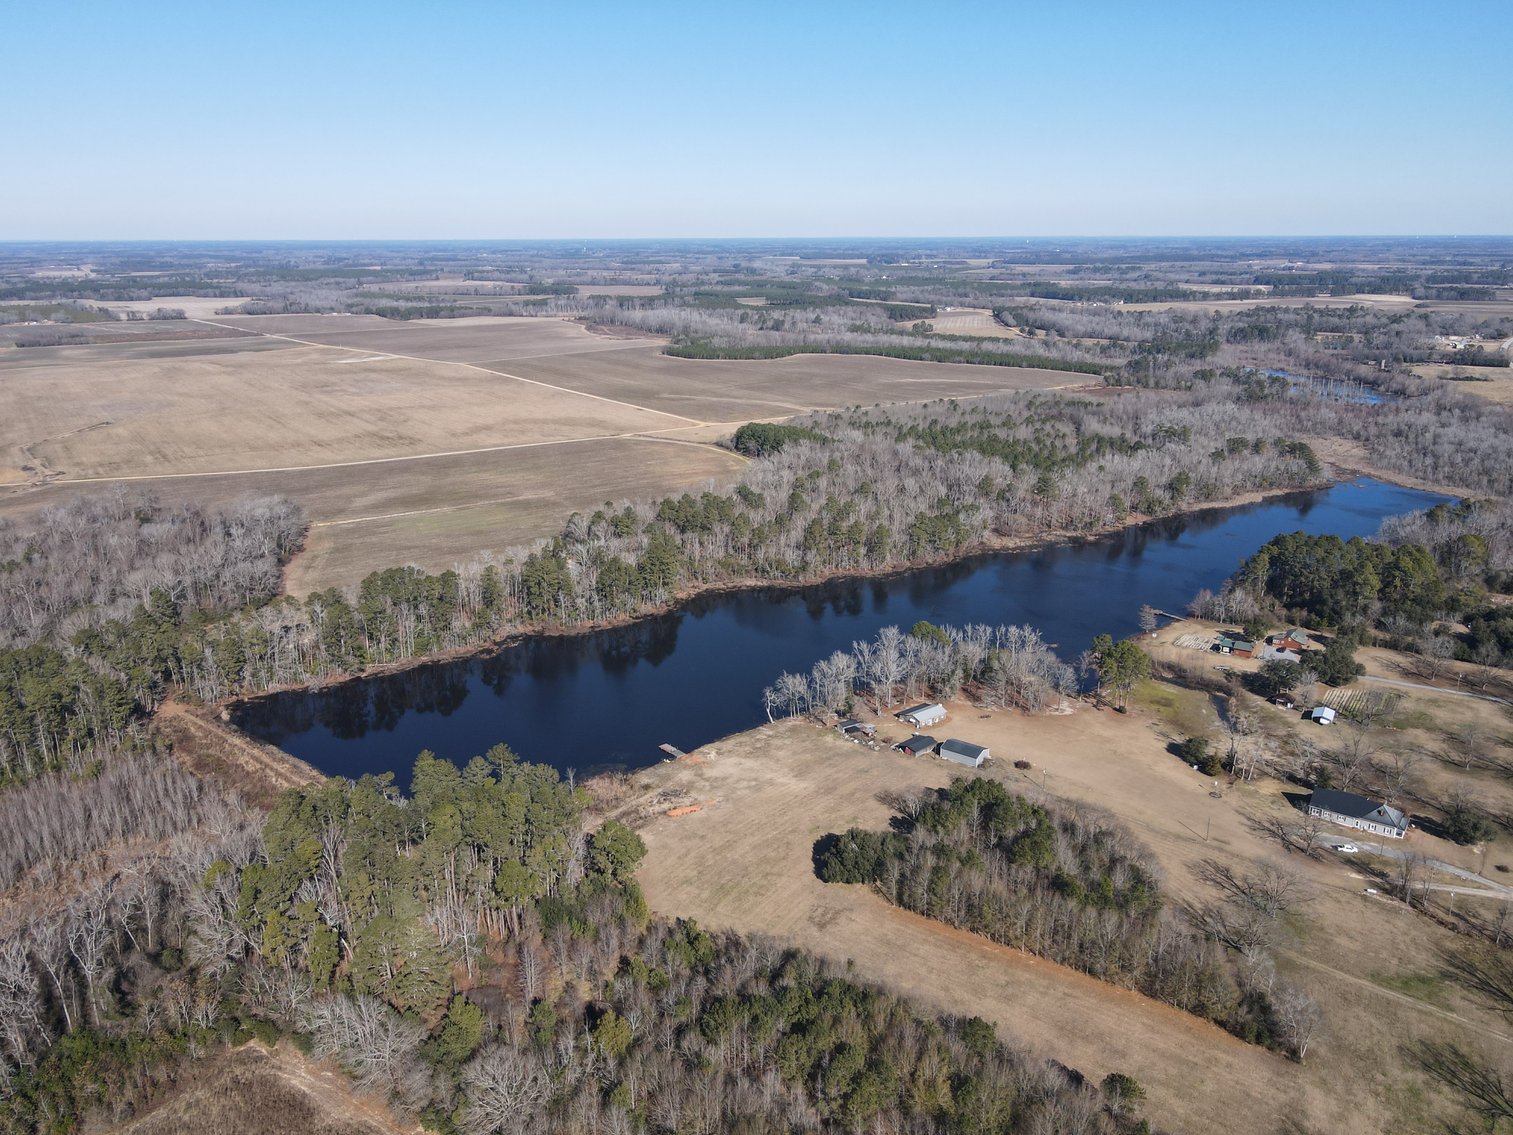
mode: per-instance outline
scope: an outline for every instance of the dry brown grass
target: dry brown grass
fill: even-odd
[[[320,783],[324,776],[305,762],[221,724],[207,716],[213,711],[167,702],[156,711],[151,722],[154,734],[168,743],[176,760],[197,776],[216,783],[260,809],[269,810],[284,790]]]
[[[423,476],[407,479],[365,479],[346,474],[347,492],[331,491],[331,511],[310,530],[305,549],[286,571],[286,587],[297,596],[332,586],[351,586],[376,567],[409,562],[435,572],[468,561],[484,549],[503,551],[556,532],[572,512],[590,512],[607,501],[645,500],[669,493],[729,487],[745,463],[730,452],[712,447],[635,438],[423,462]],[[311,510],[313,499],[296,492]]]
[[[1513,403],[1513,368],[1479,368],[1463,367],[1450,364],[1422,364],[1411,369],[1422,378],[1443,380],[1447,388],[1457,393],[1471,395],[1504,405]],[[1449,378],[1450,374],[1471,375],[1471,379],[1455,380]]]
[[[169,1098],[127,1123],[101,1130],[107,1135],[178,1135],[192,1131],[198,1135],[354,1135],[410,1135],[420,1128],[400,1121],[380,1102],[354,1094],[345,1076],[327,1064],[312,1062],[283,1045],[271,1051],[255,1043],[197,1062],[187,1078]]]
[[[891,812],[877,795],[941,785],[961,770],[938,761],[874,753],[805,724],[789,723],[730,738],[701,753],[706,762],[664,764],[642,776],[648,793],[677,789],[713,805],[694,815],[651,818],[642,832],[650,850],[641,877],[654,910],[746,931],[764,932],[855,965],[858,976],[884,982],[937,1009],[988,1016],[1038,1049],[1096,1078],[1114,1070],[1130,1073],[1148,1087],[1152,1118],[1174,1131],[1274,1132],[1290,1116],[1304,1129],[1367,1134],[1400,1125],[1425,1130],[1438,1104],[1432,1088],[1400,1058],[1398,1044],[1403,1038],[1455,1036],[1482,1046],[1500,1043],[1502,1024],[1449,988],[1434,1007],[1385,985],[1433,974],[1450,935],[1400,905],[1362,894],[1363,884],[1343,862],[1286,861],[1307,877],[1317,894],[1277,959],[1285,976],[1317,996],[1326,1014],[1327,1034],[1302,1067],[1244,1043],[1169,1007],[893,908],[861,887],[826,886],[815,877],[811,857],[816,839],[851,826],[883,828]],[[1170,728],[1155,715],[1081,709],[1067,716],[1027,717],[958,706],[937,733],[991,745],[998,766],[988,773],[1025,790],[1097,805],[1115,811],[1158,856],[1175,901],[1207,901],[1213,895],[1194,869],[1206,857],[1242,866],[1286,857],[1257,831],[1256,819],[1291,815],[1277,783],[1261,782],[1209,796],[1211,785],[1165,751]],[[1009,767],[1019,757],[1033,763],[1029,776]],[[890,722],[880,732],[903,736]]]
[[[161,308],[182,310],[189,320],[218,318],[216,314],[219,309],[234,307],[244,300],[240,297],[160,296],[149,300],[129,301],[113,300],[102,305],[117,313],[134,312],[149,314]]]
[[[299,503],[312,523],[303,552],[288,566],[285,587],[296,596],[333,586],[352,586],[375,568],[411,564],[438,571],[471,560],[484,551],[500,552],[557,532],[572,511],[590,512],[607,501],[646,500],[668,493],[727,487],[738,475],[745,461],[726,449],[653,438],[622,438],[377,464],[345,465],[295,472],[148,480],[133,485],[167,503],[227,504],[249,494],[284,494]],[[55,481],[39,490],[19,486],[0,498],[0,515],[28,524],[43,508],[102,489],[98,483],[75,485]],[[691,429],[670,436],[693,441],[712,431]]]

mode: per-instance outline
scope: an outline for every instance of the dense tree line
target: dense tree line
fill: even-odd
[[[164,506],[141,494],[116,489],[78,498],[43,512],[25,531],[13,520],[0,520],[0,648],[66,640],[82,629],[131,616],[160,592],[186,611],[224,612],[277,595],[283,561],[302,544],[305,526],[298,508],[282,498],[249,499],[215,512],[194,505]]]
[[[956,778],[950,787],[907,803],[900,831],[876,832],[856,828],[833,838],[821,853],[818,870],[826,882],[870,884],[891,903],[1136,990],[1213,1021],[1245,1039],[1300,1054],[1306,1044],[1293,1015],[1294,994],[1287,992],[1285,1012],[1273,1000],[1278,988],[1251,968],[1230,966],[1220,943],[1165,906],[1155,863],[1123,826],[1100,813],[1034,802],[1010,792],[996,779]]]
[[[807,342],[799,338],[777,342],[724,342],[710,338],[681,337],[666,348],[664,353],[677,358],[715,360],[771,360],[806,354],[866,355],[923,362],[1035,368],[1068,371],[1101,376],[1106,372],[1100,364],[996,346],[993,339],[953,339],[945,336],[932,336],[929,343],[910,342],[899,337],[854,333],[844,341],[826,340]]]
[[[304,523],[296,507],[279,498],[249,500],[215,513],[192,506],[165,508],[151,499],[123,491],[110,491],[44,511],[36,528],[23,533],[13,522],[0,521],[0,786],[53,769],[80,769],[101,752],[119,749],[132,735],[141,711],[156,704],[167,682],[184,680],[180,654],[185,641],[231,611],[264,603],[280,590],[282,565],[303,540]]]
[[[1346,541],[1332,535],[1312,536],[1299,532],[1274,537],[1242,565],[1237,578],[1239,586],[1272,599],[1287,611],[1305,614],[1314,626],[1329,627],[1373,622],[1377,619],[1403,620],[1406,625],[1421,627],[1444,611],[1447,597],[1444,581],[1432,556],[1421,544],[1406,544],[1393,548],[1358,537]]]

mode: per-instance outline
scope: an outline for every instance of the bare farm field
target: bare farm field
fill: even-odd
[[[541,356],[573,355],[660,343],[654,339],[617,339],[587,334],[580,325],[561,319],[525,317],[475,317],[427,321],[393,321],[374,316],[221,316],[215,322],[263,334],[289,336],[308,343],[441,361],[480,363]]]
[[[97,322],[71,324],[63,328],[51,327],[39,333],[38,328],[19,323],[0,327],[0,352],[39,335],[63,333],[69,342],[84,345],[101,344],[215,340],[243,336],[247,333],[188,320],[150,320],[126,321],[105,319]],[[21,348],[28,350],[49,348]]]
[[[1319,999],[1327,1030],[1303,1066],[1239,1040],[1194,1017],[1073,971],[894,908],[863,887],[826,885],[815,876],[812,857],[816,840],[855,825],[882,830],[892,813],[878,795],[943,785],[962,770],[937,760],[869,750],[802,722],[788,722],[731,738],[640,776],[648,799],[671,789],[699,809],[656,811],[641,829],[649,851],[640,876],[653,909],[713,926],[768,934],[854,966],[857,976],[889,985],[941,1011],[982,1015],[1035,1048],[1097,1080],[1111,1071],[1127,1072],[1143,1083],[1164,1126],[1178,1132],[1312,1130],[1364,1135],[1394,1128],[1427,1129],[1436,1106],[1433,1087],[1402,1059],[1399,1044],[1413,1037],[1454,1038],[1482,1047],[1503,1043],[1505,1024],[1448,988],[1433,1006],[1392,988],[1433,973],[1449,934],[1395,903],[1362,894],[1362,884],[1339,862],[1286,861],[1305,876],[1314,895],[1291,938],[1275,950],[1282,975]],[[1042,793],[1115,811],[1153,851],[1166,872],[1173,902],[1209,899],[1195,869],[1207,857],[1241,867],[1282,860],[1284,853],[1258,833],[1258,820],[1288,811],[1278,784],[1261,781],[1211,797],[1211,783],[1168,754],[1159,718],[1140,711],[1122,715],[1081,706],[1071,715],[1024,716],[954,704],[945,733],[992,746],[998,768],[985,772],[1032,796]],[[879,733],[902,738],[905,732],[884,718]],[[1032,761],[1028,775],[1007,766],[1017,757]]]
[[[285,572],[288,591],[299,596],[331,586],[353,586],[373,569],[403,560],[435,572],[468,561],[484,550],[504,551],[558,531],[572,512],[590,512],[607,501],[647,500],[667,493],[729,487],[745,462],[728,451],[709,446],[641,438],[617,438],[425,461],[423,478],[373,477],[359,468],[312,474],[284,490],[302,501],[315,520],[302,551]]]
[[[0,464],[13,467],[28,463],[69,480],[118,478],[276,469],[655,430],[680,423],[654,411],[573,396],[476,369],[396,357],[365,359],[325,349],[290,344],[283,349],[142,360],[124,352],[108,365],[28,367],[24,357],[0,359]]]
[[[984,395],[1000,391],[1066,388],[1088,382],[1087,376],[1039,369],[919,362],[869,356],[798,355],[782,359],[758,361],[720,361],[686,360],[663,355],[656,346],[604,353],[594,359],[592,367],[579,366],[572,358],[544,358],[487,364],[516,375],[707,421],[741,422],[755,418],[782,417],[807,410]]]
[[[939,308],[937,315],[928,319],[936,333],[943,334],[998,338],[1021,338],[1020,332],[1006,326],[995,319],[991,310],[975,308]],[[909,327],[913,321],[901,321],[900,326]]]
[[[1076,377],[1059,372],[910,362],[855,356],[804,356],[776,361],[712,362],[666,358],[655,340],[598,335],[559,319],[487,318],[401,323],[370,316],[291,315],[172,322],[218,337],[202,341],[88,344],[0,351],[0,516],[28,516],[71,495],[122,482],[173,500],[213,504],[253,493],[284,493],[302,505],[313,524],[307,550],[291,567],[287,585],[297,593],[356,582],[373,569],[410,561],[432,570],[551,535],[573,510],[731,483],[743,461],[710,444],[742,422],[828,407],[1066,386]]]
[[[110,300],[105,305],[113,312],[121,313],[132,312],[148,314],[160,309],[177,309],[183,311],[189,320],[216,319],[216,312],[222,309],[234,307],[243,302],[246,297],[210,297],[183,295],[179,296],[169,295],[146,300]]]

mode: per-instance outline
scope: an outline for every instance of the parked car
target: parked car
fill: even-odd
[[[1356,845],[1347,843],[1336,846],[1337,851],[1342,854],[1354,854],[1359,852],[1359,849]]]

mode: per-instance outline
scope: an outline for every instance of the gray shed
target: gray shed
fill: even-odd
[[[975,768],[980,767],[990,754],[988,748],[979,746],[957,739],[947,739],[939,744],[938,753],[942,758]]]

